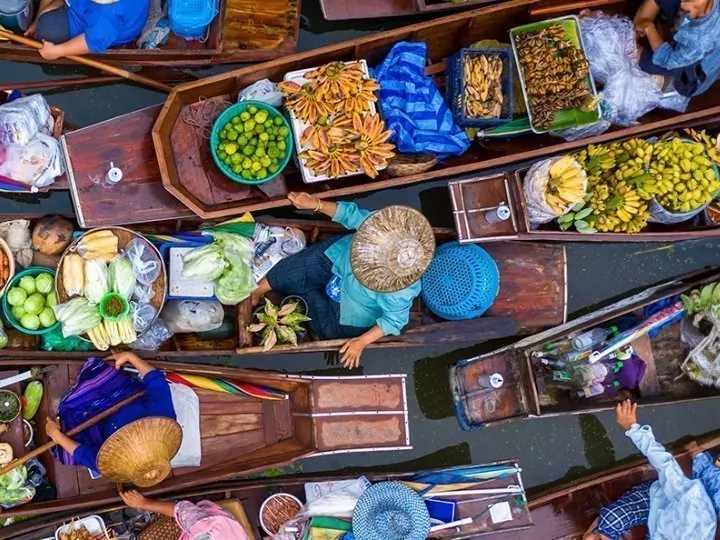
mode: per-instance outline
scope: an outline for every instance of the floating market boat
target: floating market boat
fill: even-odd
[[[491,244],[487,250],[497,264],[500,277],[500,289],[493,305],[482,317],[466,321],[444,321],[431,314],[418,298],[411,312],[409,324],[401,336],[384,338],[368,347],[373,348],[405,347],[444,343],[475,343],[533,331],[565,322],[567,313],[566,257],[564,247],[531,243],[506,243]],[[337,351],[347,340],[314,340],[311,335],[308,340],[297,345],[278,345],[264,352],[256,337],[246,330],[253,321],[253,308],[248,298],[235,307],[226,307],[226,333],[209,338],[194,334],[176,334],[155,353],[139,353],[144,356],[154,358],[182,358],[187,357],[244,354],[270,354],[278,352],[304,352]],[[9,338],[9,347],[0,350],[0,358],[76,358],[85,357],[87,353],[47,351],[42,349],[40,336],[23,333],[8,326],[6,330]],[[259,221],[270,226],[294,227],[303,231],[309,242],[348,231],[336,223],[327,221],[263,219]],[[196,229],[199,224],[197,219],[144,225],[134,228],[155,241],[166,241],[167,235]],[[453,240],[455,235],[451,229],[435,228],[436,242],[441,243]],[[58,258],[42,257],[34,263],[52,267],[58,263]]]
[[[392,481],[411,482],[419,475],[442,475],[446,478],[450,475],[459,482],[448,489],[495,489],[500,490],[517,488],[517,492],[511,495],[500,493],[480,496],[476,494],[438,496],[437,499],[457,503],[455,510],[455,520],[473,518],[472,522],[442,531],[442,537],[456,540],[483,537],[495,538],[497,534],[498,539],[525,529],[533,531],[531,515],[524,492],[519,464],[513,459],[485,465],[456,467],[447,469],[436,469],[414,473],[369,473],[364,476],[371,482]],[[259,539],[264,536],[259,519],[263,502],[270,496],[279,492],[289,494],[305,502],[308,493],[324,493],[322,483],[328,482],[333,483],[355,479],[359,476],[322,475],[324,476],[248,480],[209,486],[173,493],[173,500],[214,500],[233,513],[250,531],[250,539]],[[36,518],[28,522],[22,522],[0,529],[0,538],[11,538],[22,540],[41,538],[43,534],[53,534],[56,528],[77,516],[77,512],[64,512]],[[510,506],[513,519],[493,524],[487,506],[506,500]],[[105,504],[93,510],[92,514],[100,514],[108,527],[116,521],[108,513],[119,507],[115,504],[109,505]],[[502,474],[497,478],[490,477],[479,486],[471,483],[464,485],[460,482],[471,482],[474,474],[481,475]],[[413,486],[425,485],[425,482],[409,484]]]
[[[261,392],[262,396],[284,394],[285,399],[266,399],[253,390],[250,395],[195,388],[200,403],[202,458],[201,466],[175,469],[170,477],[146,493],[159,495],[236,477],[310,456],[361,451],[399,450],[410,448],[405,380],[405,375],[342,377],[295,376],[263,371],[162,362],[156,362],[152,366],[180,376],[187,375],[252,385],[270,390]],[[24,515],[36,516],[52,512],[67,512],[120,501],[114,485],[103,478],[93,479],[86,468],[61,466],[47,452],[39,458],[47,470],[48,478],[57,490],[57,499],[30,503],[2,511],[5,517]],[[37,445],[46,443],[45,418],[52,414],[84,364],[76,359],[4,361],[0,378],[7,378],[35,367],[41,368],[44,393],[33,423]],[[25,456],[22,419],[21,415],[0,438],[12,445],[15,457]],[[7,388],[21,393],[20,382]]]
[[[453,1],[445,0],[374,0],[363,5],[346,0],[319,0],[324,18],[331,21],[406,16],[416,14],[430,14],[475,7],[490,3],[492,0],[457,0]]]
[[[662,300],[672,299],[673,310],[682,310],[674,304],[675,298],[696,288],[716,281],[720,275],[716,269],[698,272],[655,286],[586,315],[489,353],[455,363],[450,370],[450,386],[459,422],[463,429],[472,430],[495,424],[522,419],[588,413],[614,409],[619,398],[630,397],[640,405],[662,405],[703,400],[719,396],[718,390],[709,386],[703,386],[686,377],[681,367],[690,349],[681,338],[681,327],[687,318],[679,319],[681,311],[674,311],[666,326],[658,328],[659,332],[647,333],[653,328],[645,326],[642,331],[632,332],[622,346],[630,345],[646,367],[643,377],[635,389],[595,394],[591,397],[577,397],[577,392],[558,382],[547,368],[542,367],[540,357],[548,358],[556,364],[550,345],[596,328],[608,329],[623,317],[630,317],[631,331],[654,321],[651,306]],[[496,372],[503,376],[503,385],[491,388],[485,381]],[[604,349],[600,346],[587,351],[604,351],[603,359],[612,359],[614,349]],[[592,356],[591,363],[602,357]],[[609,338],[607,347],[615,343]],[[556,371],[565,369],[554,365]]]
[[[188,40],[171,33],[167,42],[157,49],[139,49],[134,42],[124,47],[111,49],[100,55],[89,55],[92,59],[113,65],[136,66],[198,67],[221,63],[249,62],[262,61],[286,56],[295,52],[297,48],[301,4],[300,0],[265,0],[258,2],[251,0],[228,0],[220,3],[220,10],[208,29],[207,40]],[[35,49],[5,41],[0,41],[0,60],[59,64],[73,63],[62,58],[50,61],[44,60]]]

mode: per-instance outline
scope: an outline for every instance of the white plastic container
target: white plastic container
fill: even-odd
[[[290,117],[290,121],[293,132],[296,150],[298,155],[302,152],[312,147],[311,143],[303,147],[300,144],[300,138],[305,129],[311,125],[297,118],[293,112],[289,111]],[[300,168],[304,183],[315,183],[335,179],[335,178],[325,174],[321,175],[316,175],[312,170],[305,166],[302,159],[298,158]],[[300,85],[304,85],[310,81],[304,77],[305,73],[317,68],[308,68],[287,73],[284,77],[284,81],[294,82]],[[358,61],[361,65],[366,78],[370,78],[369,70],[366,61],[363,59]],[[343,178],[363,174],[362,168],[342,175],[336,178]],[[370,114],[374,115],[378,113],[375,102],[369,102]],[[385,166],[377,169],[379,171],[384,170]],[[346,62],[347,65],[354,62]]]
[[[182,277],[183,263],[183,258],[185,254],[197,247],[196,245],[191,247],[170,247],[168,258],[168,296],[174,298],[193,298],[206,299],[213,298],[214,294],[213,281],[192,281]]]
[[[104,520],[99,515],[91,515],[72,522],[72,524],[68,524],[60,527],[56,530],[55,537],[56,540],[60,540],[60,535],[64,533],[68,533],[72,530],[71,527],[77,529],[84,526],[90,534],[94,536],[103,534],[106,529]]]

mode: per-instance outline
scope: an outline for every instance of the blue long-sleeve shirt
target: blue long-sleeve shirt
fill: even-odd
[[[655,439],[651,427],[635,424],[625,433],[643,454],[658,473],[658,479],[650,486],[650,509],[648,523],[648,538],[655,540],[715,540],[717,517],[713,503],[700,480],[687,478],[673,456],[660,444]]]
[[[136,420],[152,416],[158,416],[169,417],[176,421],[176,415],[173,404],[169,385],[162,371],[156,369],[147,373],[142,380],[145,391],[145,395],[137,400],[123,407],[115,413],[98,424],[104,440],[124,426]],[[97,471],[97,459],[100,447],[91,445],[81,445],[73,451],[73,459],[76,464]]]
[[[654,51],[652,60],[655,65],[670,70],[684,67],[699,62],[706,76],[706,80],[700,84],[694,95],[698,95],[704,92],[710,87],[720,74],[720,0],[713,0],[714,4],[710,12],[703,17],[692,19],[683,13],[671,42],[665,42]]]
[[[84,34],[90,52],[101,53],[111,47],[127,44],[140,36],[148,17],[150,0],[118,0],[112,3],[101,3],[91,0],[66,0],[68,7],[68,14],[70,33],[71,38]]]
[[[399,335],[408,322],[410,309],[414,299],[421,293],[421,282],[418,281],[405,289],[390,293],[381,293],[373,291],[363,286],[354,275],[351,268],[350,256],[352,236],[347,235],[336,242],[324,252],[333,263],[332,272],[341,278],[340,323],[347,326],[366,327],[379,326],[385,335]],[[358,208],[355,203],[339,202],[337,211],[332,220],[351,230],[356,230],[372,212]]]

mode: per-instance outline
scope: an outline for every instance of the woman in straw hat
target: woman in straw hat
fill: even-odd
[[[59,447],[54,455],[62,464],[83,466],[101,474],[112,481],[133,483],[141,487],[147,487],[163,480],[171,472],[170,461],[178,451],[183,433],[177,422],[170,389],[164,374],[131,352],[120,352],[105,359],[114,363],[114,367],[101,360],[91,358],[83,367],[74,386],[64,396],[58,408],[58,413],[64,429],[68,431],[92,417],[133,395],[143,391],[145,395],[121,408],[109,417],[71,438],[64,434],[58,422],[48,417],[46,423],[46,433]],[[140,381],[122,372],[121,368],[127,364],[135,368],[141,377]]]
[[[132,490],[119,493],[123,501],[128,507],[143,511],[153,512],[174,519],[182,532],[179,540],[248,540],[248,535],[240,523],[228,512],[215,503],[207,500],[201,501],[196,504],[189,501],[181,501],[175,502],[154,500],[145,497],[137,491]]]
[[[294,255],[279,262],[258,285],[253,295],[253,303],[257,304],[264,295],[273,290],[301,296],[308,305],[311,329],[322,339],[349,339],[341,349],[343,366],[350,368],[357,367],[364,347],[387,335],[398,335],[407,324],[412,301],[421,293],[420,279],[427,269],[433,257],[435,244],[432,228],[426,218],[417,210],[401,205],[390,206],[373,213],[359,208],[355,203],[323,201],[306,193],[290,193],[288,197],[296,208],[324,214],[350,230],[357,230],[355,234],[323,240]]]

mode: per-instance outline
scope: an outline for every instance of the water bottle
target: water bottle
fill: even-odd
[[[601,328],[595,328],[579,335],[572,339],[572,347],[577,351],[584,351],[593,347],[605,341],[610,334],[614,333],[618,330],[616,326],[612,326],[607,329]]]
[[[587,398],[603,394],[605,390],[604,386],[600,383],[596,383],[585,387],[577,391],[577,396],[581,398]]]
[[[574,350],[564,351],[554,351],[534,353],[534,357],[539,359],[540,361],[547,360],[549,366],[551,361],[559,367],[563,367],[569,364],[575,364],[580,363],[588,359],[593,350],[589,350],[580,352]]]
[[[609,371],[607,365],[600,362],[593,364],[587,364],[575,367],[572,370],[572,384],[577,388],[583,388],[588,386],[597,381],[600,382],[605,379]]]

